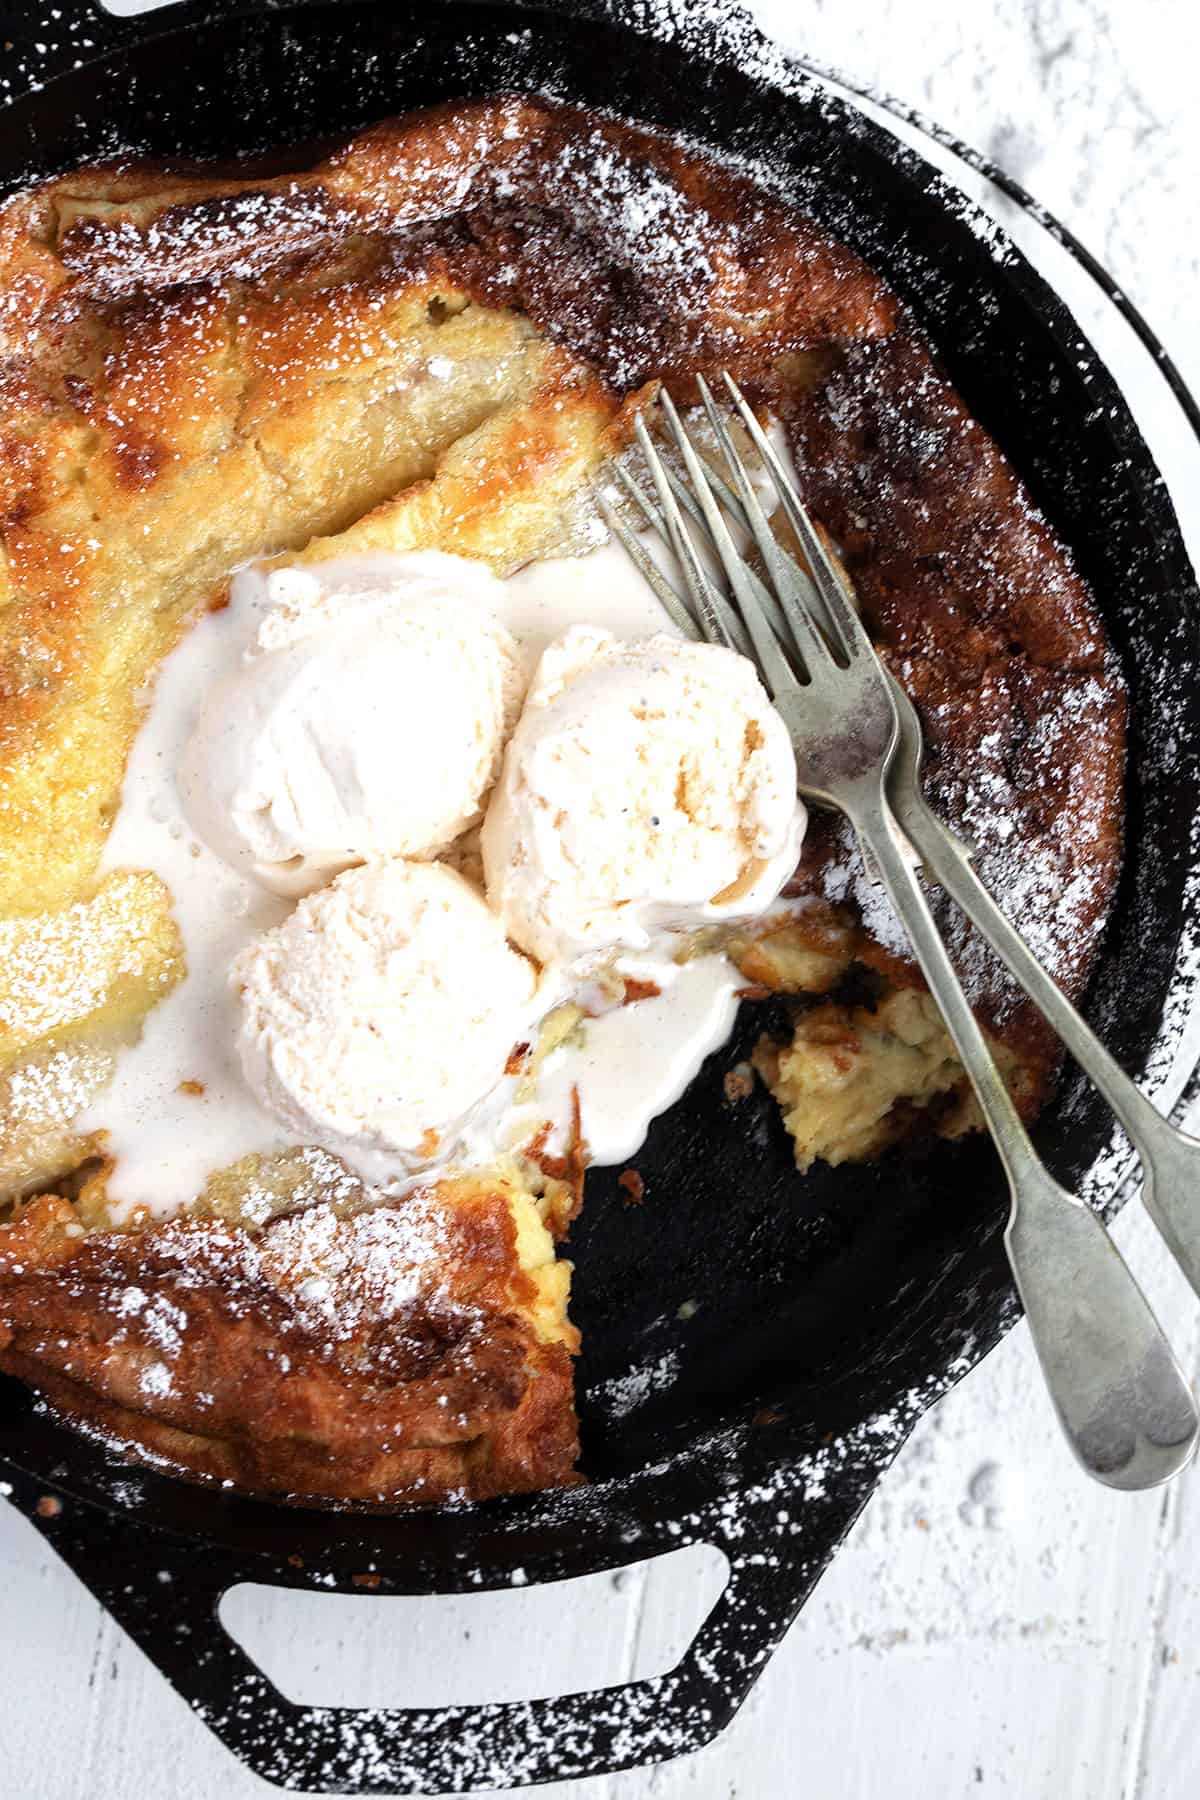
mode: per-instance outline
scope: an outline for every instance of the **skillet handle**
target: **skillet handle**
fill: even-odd
[[[875,1483],[880,1465],[874,1462],[831,1484],[836,1494],[805,1497],[803,1480],[788,1470],[731,1501],[697,1531],[668,1541],[671,1549],[690,1541],[715,1543],[730,1561],[730,1580],[681,1661],[667,1674],[624,1686],[525,1702],[434,1708],[357,1709],[298,1705],[283,1696],[221,1625],[217,1610],[224,1593],[244,1580],[311,1589],[317,1570],[294,1571],[283,1558],[227,1557],[148,1527],[134,1514],[99,1509],[53,1494],[17,1472],[1,1486],[229,1751],[264,1779],[297,1791],[395,1795],[479,1791],[584,1776],[664,1761],[707,1745],[735,1715]],[[348,1581],[324,1578],[321,1587],[356,1591]],[[377,1592],[395,1591],[383,1576]]]

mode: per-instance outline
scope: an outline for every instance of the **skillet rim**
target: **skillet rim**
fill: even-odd
[[[676,1499],[688,1499],[688,1488],[693,1488],[692,1499],[702,1500],[690,1480],[679,1483],[680,1463],[704,1461],[705,1454],[714,1459],[715,1469],[729,1468],[731,1458],[737,1461],[742,1475],[761,1462],[758,1457],[742,1455],[743,1447],[721,1440],[734,1438],[735,1432],[711,1434],[707,1447],[703,1442],[686,1450],[669,1468],[596,1483],[591,1488],[546,1495],[523,1496],[460,1513],[448,1508],[429,1514],[404,1513],[385,1518],[340,1510],[333,1515],[341,1523],[353,1521],[360,1534],[367,1525],[391,1527],[449,1517],[457,1523],[470,1519],[477,1521],[486,1513],[496,1522],[499,1535],[488,1530],[483,1535],[493,1553],[502,1545],[511,1547],[514,1537],[523,1537],[526,1530],[550,1527],[552,1538],[559,1535],[553,1528],[556,1522],[570,1527],[581,1525],[602,1497],[616,1502],[618,1511],[624,1498],[631,1502],[637,1489],[638,1511],[644,1513],[646,1500],[657,1514],[657,1500],[668,1500],[672,1485],[682,1488]],[[801,65],[793,65],[799,71],[798,91],[787,97],[805,103],[815,94],[827,121],[837,117],[845,137],[858,139],[910,179],[943,187],[945,203],[956,213],[959,222],[969,229],[974,221],[988,216],[958,193],[936,168],[836,95],[821,89],[819,73],[815,76]],[[323,1554],[328,1562],[330,1554],[327,1531],[330,1518],[329,1511],[310,1507],[301,1511],[273,1500],[258,1500],[239,1495],[222,1498],[222,1511],[227,1513],[232,1535],[213,1531],[211,1519],[203,1532],[188,1534],[201,1537],[211,1548],[264,1550],[259,1528],[265,1521],[258,1516],[265,1512],[275,1530],[284,1525],[290,1542],[295,1539],[300,1518],[321,1522]],[[79,1499],[108,1510],[144,1509],[156,1496],[157,1489],[177,1496],[183,1490],[212,1502],[213,1489],[113,1463],[109,1457],[100,1458],[112,1471],[112,1483],[107,1492],[100,1491],[108,1484],[99,1480],[92,1491],[79,1492],[77,1471],[55,1471],[50,1477],[54,1484]],[[1138,500],[1156,502],[1168,514],[1167,534],[1180,537],[1173,507],[1165,491],[1153,487],[1152,476],[1158,474],[1152,457],[1105,366],[1093,355],[1092,381],[1096,384],[1097,399],[1107,386],[1117,404],[1115,423],[1125,431],[1124,448],[1139,458],[1144,467],[1145,484]],[[984,1332],[978,1336],[971,1364],[956,1370],[949,1366],[934,1372],[928,1393],[923,1394],[919,1405],[885,1453],[888,1461],[926,1405],[987,1351],[1019,1315],[1019,1309],[1001,1293],[994,1309],[995,1315]],[[1049,326],[1058,338],[1062,327],[1078,337],[1082,336],[1054,290],[1029,265],[1022,254],[1013,247],[1005,272],[1021,271],[1025,278],[1025,301],[1041,326]],[[567,6],[550,15],[522,7],[518,10],[544,22],[562,23],[564,16],[604,24],[616,30],[627,28],[627,22],[612,19],[607,8],[593,8],[584,3]],[[213,9],[191,5],[172,9],[161,19],[167,29],[158,34],[164,41],[186,35],[195,25],[210,22]],[[605,1560],[587,1559],[580,1564],[572,1556],[571,1574],[629,1559],[629,1541],[623,1539],[618,1554],[610,1554],[611,1546],[602,1549]],[[665,1542],[663,1532],[650,1529],[644,1516],[639,1522],[637,1544],[644,1555],[648,1544]],[[1197,896],[1194,891],[1181,897],[1181,909],[1194,937],[1197,927]],[[357,1534],[347,1550],[347,1561],[361,1567],[363,1536]],[[63,1441],[77,1448],[81,1439],[76,1427],[62,1426]],[[511,1556],[528,1568],[531,1562],[529,1546],[527,1542]],[[128,1490],[149,1484],[151,1491],[133,1500],[128,1491],[118,1495],[113,1488]],[[557,1552],[551,1552],[546,1563],[546,1574],[552,1578],[554,1569],[561,1566]],[[864,1410],[851,1404],[846,1410],[848,1421],[859,1425],[864,1421],[849,1416]],[[537,1513],[549,1501],[548,1511],[560,1517],[539,1519]],[[786,1464],[787,1458],[773,1455],[767,1459],[768,1466]],[[1191,602],[1198,602],[1194,574],[1189,583]],[[1166,1085],[1173,1072],[1168,1066],[1157,1085]],[[1183,981],[1177,956],[1173,985]],[[672,1534],[669,1539],[672,1545],[693,1540]],[[1192,617],[1193,630],[1200,634],[1200,613]],[[827,1392],[834,1393],[842,1383],[825,1384]],[[1120,1182],[1114,1178],[1110,1182],[1114,1199]],[[487,10],[512,12],[511,4]],[[261,24],[267,22],[255,11],[249,15]],[[576,1550],[581,1548],[573,1530],[569,1531]],[[118,49],[102,62],[121,57]],[[0,1441],[7,1452],[7,1429]],[[1185,565],[1188,558],[1180,540],[1180,549]],[[311,10],[302,4],[295,7],[298,12]],[[254,1517],[243,1516],[243,1509],[249,1509]],[[153,21],[160,15],[145,15]],[[876,1462],[876,1474],[883,1463]],[[688,1468],[688,1476],[698,1471]],[[16,1465],[20,1459],[9,1456]],[[426,1561],[418,1554],[418,1563]],[[92,1488],[85,1480],[84,1489]]]

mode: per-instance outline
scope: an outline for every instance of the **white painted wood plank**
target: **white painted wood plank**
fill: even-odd
[[[1156,1587],[1151,1599],[1150,1635],[1145,1681],[1120,1788],[1121,1800],[1193,1800],[1200,1777],[1200,1473],[1194,1468],[1174,1492],[1164,1523],[1163,1545]],[[1200,1382],[1200,1355],[1193,1366]]]
[[[646,1636],[637,1631],[646,1564],[556,1584],[541,1592],[527,1588],[445,1597],[407,1597],[302,1593],[245,1586],[224,1602],[221,1619],[286,1696],[307,1705],[420,1706],[516,1701],[617,1685],[666,1671],[679,1659],[724,1584],[725,1560],[709,1547],[696,1545],[675,1551],[655,1564],[657,1577],[677,1598],[661,1630]]]
[[[0,1506],[0,1575],[6,1595],[3,1614],[8,1693],[0,1710],[0,1793],[4,1800],[207,1800],[249,1800],[275,1791],[241,1767],[191,1714],[133,1644],[111,1623],[70,1572],[49,1553],[33,1528],[9,1505]],[[527,1655],[548,1664],[543,1638],[569,1681],[579,1643],[589,1635],[589,1609],[564,1605],[549,1588],[502,1597],[524,1603],[491,1648],[495,1667]],[[317,1649],[329,1672],[339,1678],[331,1699],[362,1700],[354,1671],[377,1681],[379,1671],[363,1668],[364,1650],[337,1620]],[[556,1783],[541,1790],[549,1800],[608,1800],[600,1784]],[[626,1666],[625,1618],[632,1615],[636,1589],[619,1597],[612,1670]],[[408,1635],[397,1620],[391,1648],[397,1668],[420,1654],[420,1633]],[[462,1603],[449,1599],[423,1603],[443,1610],[451,1632],[462,1623]],[[594,1608],[603,1629],[611,1629],[612,1607]],[[378,1654],[376,1635],[367,1630],[366,1654]],[[282,1614],[274,1615],[271,1629],[288,1629]]]

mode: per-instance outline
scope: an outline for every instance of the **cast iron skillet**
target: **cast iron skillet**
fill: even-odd
[[[395,1793],[514,1785],[664,1759],[707,1742],[732,1716],[921,1410],[994,1345],[1019,1314],[1001,1246],[1005,1188],[988,1145],[797,1179],[776,1109],[764,1096],[729,1111],[721,1082],[738,1046],[715,1056],[638,1154],[647,1203],[627,1211],[611,1171],[596,1170],[573,1240],[586,1489],[394,1518],[287,1509],[132,1469],[45,1414],[24,1387],[4,1383],[0,1449],[16,1500],[209,1725],[258,1773],[294,1788]],[[1088,1010],[1125,1065],[1163,1086],[1196,985],[1183,968],[1197,914],[1190,880],[1200,760],[1196,587],[1165,488],[1119,394],[1051,290],[929,165],[781,62],[740,21],[734,61],[727,27],[693,26],[668,47],[616,22],[622,0],[572,0],[551,13],[453,0],[399,6],[203,0],[125,21],[99,13],[89,0],[57,0],[51,12],[0,17],[12,51],[0,179],[10,185],[128,144],[155,155],[229,155],[310,141],[418,104],[507,88],[539,88],[605,106],[763,161],[770,177],[868,257],[927,325],[969,407],[998,438],[1092,581],[1132,687],[1126,870]],[[694,1541],[718,1544],[730,1563],[729,1585],[674,1671],[624,1688],[518,1704],[362,1713],[291,1705],[223,1632],[215,1612],[223,1592],[243,1580],[357,1591],[350,1578],[372,1568],[382,1592],[427,1593],[565,1578],[625,1563]],[[1081,1083],[1069,1077],[1037,1136],[1057,1176],[1112,1198],[1118,1171],[1107,1115]],[[665,1379],[622,1384],[629,1371],[652,1367]],[[742,1018],[740,1042],[751,1042],[762,1016]]]

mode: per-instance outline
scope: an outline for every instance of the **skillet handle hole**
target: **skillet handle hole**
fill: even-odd
[[[629,1567],[542,1585],[454,1595],[409,1596],[363,1590],[352,1595],[239,1583],[219,1603],[220,1624],[289,1701],[300,1706],[433,1707],[528,1701],[576,1691],[619,1687],[667,1673],[680,1661],[725,1587],[729,1570],[724,1553],[710,1545],[694,1544]]]

